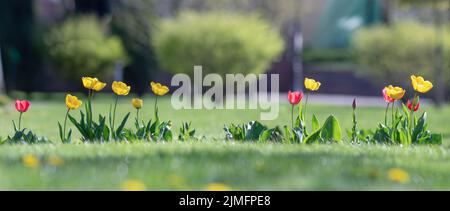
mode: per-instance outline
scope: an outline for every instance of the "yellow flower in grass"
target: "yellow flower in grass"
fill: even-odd
[[[35,168],[39,166],[39,161],[37,157],[31,154],[28,154],[24,156],[23,155],[22,160],[23,164],[27,167],[31,168]]]
[[[391,98],[395,100],[399,100],[402,99],[406,92],[403,88],[399,87],[395,87],[391,85],[387,87],[385,87],[385,88],[387,95]]]
[[[122,82],[120,82],[114,81],[112,85],[112,89],[115,94],[119,95],[124,96],[128,95],[131,89],[131,87],[126,84]]]
[[[162,85],[159,83],[151,82],[151,89],[154,94],[158,96],[163,96],[169,92],[169,88],[166,86]]]
[[[75,96],[68,94],[66,96],[66,104],[67,108],[71,109],[72,110],[78,109],[82,104],[82,101],[80,100]]]
[[[146,188],[145,184],[138,180],[127,180],[122,184],[121,189],[123,191],[145,191],[146,189]]]
[[[143,105],[143,100],[138,98],[133,98],[132,100],[132,104],[134,108],[139,109],[141,109]]]
[[[305,88],[311,91],[316,91],[320,88],[321,84],[320,82],[316,81],[313,79],[305,78],[304,82]]]
[[[49,156],[47,161],[48,163],[49,164],[56,167],[64,164],[64,160],[63,160],[59,157],[55,155],[51,155],[50,158]]]
[[[83,86],[88,89],[93,90],[98,92],[102,90],[106,85],[107,84],[100,81],[96,78],[88,77],[82,77]]]
[[[210,183],[212,184],[208,184],[205,189],[207,191],[231,191],[231,188],[228,186],[224,184],[220,183]]]
[[[419,76],[412,75],[411,77],[412,85],[415,91],[422,93],[426,93],[430,91],[433,88],[433,84],[429,81],[425,81],[423,77]]]
[[[408,173],[402,169],[397,168],[393,168],[388,171],[388,176],[391,181],[404,184],[404,183],[408,183],[410,179],[410,177]]]

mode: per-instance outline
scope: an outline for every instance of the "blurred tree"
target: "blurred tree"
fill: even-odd
[[[202,64],[204,74],[215,73],[222,75],[239,73],[246,74],[260,74],[266,71],[267,69],[283,50],[283,41],[278,32],[271,27],[270,23],[254,15],[241,15],[213,12],[200,14],[192,12],[186,12],[180,14],[177,18],[165,20],[159,26],[159,30],[152,41],[156,51],[158,60],[164,68],[172,73],[183,73],[193,76],[193,66]]]
[[[5,94],[6,93],[5,86],[4,78],[3,69],[2,55],[1,52],[1,45],[0,47],[0,96]]]
[[[141,95],[149,90],[149,81],[154,78],[157,68],[153,49],[149,42],[153,28],[152,26],[157,17],[153,14],[154,8],[153,1],[145,0],[135,0],[131,1],[127,0],[116,0],[111,2],[112,20],[112,28],[114,33],[120,36],[131,60],[131,63],[125,69],[124,79],[133,83],[133,91],[134,91]]]
[[[76,12],[81,13],[91,13],[95,12],[97,15],[102,16],[106,15],[110,13],[110,5],[109,0],[75,0]]]
[[[445,93],[446,87],[444,79],[445,77],[445,69],[450,69],[444,65],[445,55],[444,51],[445,39],[444,40],[445,33],[444,26],[450,16],[450,0],[426,0],[428,1],[420,0],[399,0],[400,4],[404,6],[414,6],[419,7],[428,8],[432,10],[432,22],[437,32],[435,37],[433,37],[433,41],[436,43],[434,53],[434,72],[435,88],[434,92],[437,105],[442,105],[445,100]]]
[[[77,16],[66,19],[63,23],[52,28],[44,35],[43,44],[45,48],[45,53],[55,66],[59,74],[67,79],[78,80],[83,76],[89,76],[102,77],[111,79],[114,74],[114,68],[118,63],[127,64],[128,58],[123,46],[122,42],[118,36],[111,36],[106,29],[97,16]]]
[[[157,19],[154,13],[154,0],[98,0],[94,1],[90,0],[75,0],[77,13],[94,13],[100,16],[106,16],[110,17],[112,32],[121,38],[130,59],[130,63],[125,67],[124,76],[124,80],[134,85],[132,89],[140,95],[148,91],[148,83],[154,76],[157,69],[152,48],[149,44],[148,40],[150,40],[151,34],[151,28],[153,21]]]
[[[0,1],[0,43],[3,59],[4,74],[6,82],[6,90],[16,89],[16,88],[26,92],[29,94],[37,87],[35,81],[37,75],[39,75],[40,59],[33,44],[34,39],[33,26],[34,17],[33,10],[33,0],[23,0],[19,1]]]

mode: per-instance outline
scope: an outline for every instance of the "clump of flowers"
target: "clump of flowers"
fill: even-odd
[[[318,81],[309,78],[305,78],[304,83],[305,89],[307,90],[306,95],[304,106],[300,105],[299,108],[299,113],[296,122],[291,131],[285,126],[285,139],[290,143],[301,143],[310,144],[314,143],[337,142],[341,142],[341,130],[340,125],[337,119],[332,115],[328,117],[321,127],[319,120],[313,113],[311,121],[311,127],[312,133],[309,133],[306,126],[307,113],[308,103],[310,93],[318,91],[322,84]]]
[[[111,106],[110,109],[110,113],[109,118],[111,134],[113,139],[116,140],[121,140],[125,138],[124,135],[124,128],[127,121],[129,117],[130,113],[126,114],[121,123],[117,129],[115,127],[115,121],[117,104],[119,99],[119,96],[124,96],[128,95],[131,89],[132,88],[123,82],[120,82],[114,81],[112,85],[112,89],[113,91],[116,95],[113,111],[111,115]]]
[[[64,119],[63,128],[59,122],[58,121],[60,140],[64,143],[71,143],[72,132],[71,128],[69,131],[66,137],[66,126],[68,117],[71,110],[75,110],[79,108],[82,104],[82,101],[78,99],[79,98],[70,94],[67,94],[66,96],[65,103],[66,101],[67,111]]]
[[[287,96],[288,100],[291,105],[291,128],[284,126],[284,132],[279,127],[269,128],[257,121],[253,121],[249,123],[241,125],[232,124],[224,127],[227,140],[246,141],[254,141],[267,142],[267,141],[278,142],[306,144],[333,142],[341,142],[341,129],[338,120],[332,115],[327,118],[322,126],[314,114],[312,118],[311,128],[313,132],[309,134],[306,129],[305,118],[307,103],[306,101],[304,108],[301,103],[304,95],[302,91],[289,91]],[[306,89],[312,92],[319,90],[321,83],[314,80],[306,78],[304,83]],[[294,123],[294,112],[296,106],[299,106],[299,112],[296,120]],[[309,97],[309,92],[306,96]]]
[[[93,116],[92,101],[95,92],[99,92],[106,87],[106,83],[101,82],[97,78],[87,77],[83,77],[82,80],[83,85],[88,91],[88,97],[87,102],[85,105],[85,113],[82,111],[80,111],[80,119],[79,121],[69,114],[68,117],[71,122],[78,130],[82,136],[82,141],[87,142],[94,142],[98,141],[102,142],[110,140],[110,130],[106,124],[106,118],[100,114],[99,117],[98,122],[93,121]]]
[[[419,93],[427,93],[433,88],[433,84],[429,81],[425,81],[423,77],[413,75],[411,76],[412,86],[415,92],[412,100],[407,100],[406,105],[402,103],[402,112],[395,108],[395,102],[401,100],[405,95],[406,91],[400,87],[388,86],[383,89],[383,98],[388,104],[385,114],[385,120],[384,124],[379,124],[377,129],[374,132],[368,131],[361,132],[358,137],[358,141],[364,141],[373,143],[392,144],[400,144],[406,146],[413,144],[442,144],[442,135],[440,134],[431,133],[428,128],[427,118],[427,114],[425,111],[417,120],[414,116],[414,113],[419,110],[420,106]],[[392,106],[392,120],[390,126],[387,122],[387,116],[388,110],[390,103]]]
[[[43,137],[38,137],[34,132],[25,128],[22,128],[22,120],[23,114],[27,112],[30,107],[31,103],[27,100],[21,100],[17,99],[15,102],[15,108],[19,113],[18,124],[17,126],[14,120],[13,121],[14,135],[12,136],[8,136],[5,140],[1,141],[0,142],[3,143],[9,143],[13,144],[17,143],[28,144],[47,143],[50,141]]]
[[[146,123],[140,119],[139,118],[139,111],[143,108],[144,102],[142,99],[136,98],[132,99],[131,104],[136,110],[135,132],[126,128],[124,137],[128,140],[135,140],[158,141],[171,141],[173,138],[173,134],[171,130],[172,125],[171,121],[164,122],[164,121],[160,122],[158,111],[158,97],[166,95],[169,91],[168,87],[156,82],[151,82],[150,86],[153,93],[156,97],[155,99],[154,112],[154,120],[151,119]],[[190,131],[186,133],[191,134],[195,133],[195,130],[191,130],[190,126],[183,132]],[[185,134],[179,136],[184,138],[186,134]]]

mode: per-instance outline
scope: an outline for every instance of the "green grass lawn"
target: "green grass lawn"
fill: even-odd
[[[350,190],[368,189],[373,190],[409,189],[418,190],[441,189],[450,190],[450,129],[447,120],[450,116],[450,107],[438,108],[425,108],[429,113],[430,126],[433,131],[443,133],[445,140],[443,146],[423,146],[404,148],[397,146],[352,146],[347,144],[333,145],[303,145],[240,143],[224,141],[223,125],[231,123],[243,123],[259,118],[259,110],[184,110],[176,111],[172,109],[168,98],[160,101],[160,115],[163,120],[171,119],[174,123],[174,131],[177,132],[181,122],[192,121],[198,135],[206,137],[201,141],[184,143],[177,142],[163,143],[120,144],[79,144],[63,145],[58,143],[57,121],[63,121],[65,106],[62,98],[61,102],[53,100],[33,102],[29,111],[24,115],[22,125],[50,138],[57,144],[51,145],[0,145],[0,190],[98,190],[118,190],[126,180],[139,180],[150,190],[201,190],[210,183],[223,183],[235,190]],[[316,113],[322,122],[331,112],[338,118],[344,130],[351,128],[351,107],[341,107],[314,105],[309,107],[308,113]],[[360,128],[373,128],[384,119],[384,108],[358,108],[358,119]],[[12,132],[11,120],[17,119],[18,115],[12,105],[0,111],[0,136],[4,137]],[[403,184],[393,182],[388,179],[387,173],[390,168],[400,168],[409,173],[410,181]],[[278,120],[265,122],[270,126],[290,124],[290,107],[283,104]],[[106,113],[112,100],[108,97],[102,95],[102,99],[94,103],[94,112],[102,111]],[[37,168],[26,167],[22,161],[23,155],[33,154],[41,161]],[[122,116],[128,111],[133,111],[128,98],[122,98],[118,110],[118,117]],[[150,118],[153,111],[153,99],[146,99],[142,117]],[[63,164],[55,166],[48,163],[48,158],[56,156],[63,160]]]

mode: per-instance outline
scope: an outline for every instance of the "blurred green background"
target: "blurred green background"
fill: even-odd
[[[17,90],[30,94],[34,92],[53,92],[82,91],[78,78],[88,75],[99,77],[105,81],[122,80],[133,85],[133,92],[140,95],[146,92],[149,80],[156,80],[168,84],[173,73],[192,74],[192,65],[203,65],[207,73],[279,73],[281,81],[280,91],[285,92],[291,89],[301,89],[301,78],[305,76],[317,78],[325,84],[334,84],[322,88],[321,93],[353,95],[379,95],[380,88],[388,84],[409,85],[408,76],[412,74],[424,75],[435,83],[435,90],[427,95],[440,105],[450,96],[448,82],[450,69],[448,61],[450,45],[449,20],[449,2],[445,0],[418,1],[414,0],[287,0],[281,1],[259,0],[218,0],[213,2],[206,0],[94,0],[23,0],[0,3],[0,49],[1,55],[0,76],[0,94],[5,95]]]

